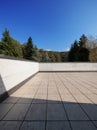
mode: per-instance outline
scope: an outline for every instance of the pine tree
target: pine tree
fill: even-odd
[[[79,61],[79,49],[78,42],[76,40],[73,45],[72,44],[71,48],[69,52],[68,59],[70,61]]]
[[[69,53],[68,57],[69,61],[89,61],[89,51],[86,47],[86,43],[87,39],[85,35],[81,35],[83,36],[81,37],[79,42],[75,41],[70,50]]]
[[[86,48],[87,37],[83,34],[80,39],[79,43],[80,47],[82,47]]]
[[[27,42],[24,46],[24,58],[31,60],[32,59],[33,51],[33,46],[32,39],[33,38],[29,37]]]
[[[9,31],[6,29],[5,30],[3,34],[3,36],[1,40],[0,47],[0,53],[11,56],[18,57],[22,57],[23,56],[22,53],[22,49],[20,43],[12,38],[10,35]]]

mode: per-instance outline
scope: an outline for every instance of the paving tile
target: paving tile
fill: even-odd
[[[0,121],[0,130],[19,130],[19,128],[22,122],[14,121]]]
[[[62,103],[61,99],[59,95],[48,95],[48,103]]]
[[[70,92],[74,95],[75,94],[81,94],[81,93],[77,88],[73,87],[72,88],[68,88]]]
[[[47,123],[46,130],[71,130],[69,123],[66,121],[55,121],[57,122],[53,121],[48,121]]]
[[[20,97],[21,98],[33,99],[35,94],[25,94]]]
[[[36,95],[34,94],[38,91],[37,90],[33,91],[27,90],[21,95]]]
[[[97,129],[93,124],[91,121],[71,121],[71,124],[72,130],[97,130]]]
[[[97,128],[97,120],[95,121],[93,121],[93,122]]]
[[[23,120],[27,111],[29,107],[29,104],[15,104],[14,106],[8,113],[3,120]]]
[[[93,104],[81,104],[82,107],[90,118],[92,120],[97,120],[97,105]]]
[[[25,120],[45,120],[46,116],[46,104],[32,104],[26,116]]]
[[[45,122],[44,121],[38,122],[40,121],[35,122],[37,121],[32,122],[34,121],[28,122],[30,121],[24,121],[24,122],[20,130],[45,130]]]
[[[63,95],[64,94],[65,95],[66,94],[70,94],[70,93],[67,89],[63,87],[64,88],[60,88],[60,86],[58,87],[59,93]]]
[[[66,110],[69,120],[89,120],[87,116],[81,108],[77,103],[64,103],[64,106]]]
[[[89,88],[81,87],[79,87],[80,91],[85,94],[91,94],[91,90],[90,92]]]
[[[92,102],[84,95],[82,94],[78,95],[80,94],[76,94],[74,95],[73,95],[77,101],[79,103],[83,103],[81,104],[86,103],[87,105],[87,103],[91,104]]]
[[[70,94],[63,94],[65,95],[61,94],[62,102],[65,103],[76,103],[76,101],[72,95]]]
[[[46,95],[47,93],[47,89],[39,89],[37,92],[37,94],[42,95],[40,94]]]
[[[97,95],[95,94],[88,94],[86,95],[93,103],[97,104]]]
[[[58,95],[58,91],[57,88],[55,88],[51,87],[53,88],[48,88],[48,94],[51,95]]]
[[[32,103],[38,103],[38,104],[42,103],[46,103],[47,99],[47,95],[45,94],[46,95],[42,94],[37,94],[34,98]]]
[[[0,120],[6,115],[11,108],[12,108],[13,104],[0,104]]]
[[[32,100],[31,98],[21,98],[16,102],[19,104],[31,104]]]
[[[48,104],[47,109],[47,120],[67,120],[66,116],[63,105],[61,104]]]
[[[13,97],[11,96],[9,97],[1,103],[9,103],[12,104],[10,103],[14,104],[18,101],[19,97]]]

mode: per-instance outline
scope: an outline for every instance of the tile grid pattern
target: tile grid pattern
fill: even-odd
[[[54,72],[50,72],[48,73],[39,73],[31,79],[20,88],[7,99],[3,102],[0,105],[0,130],[53,130],[96,130],[97,128],[97,79],[96,81],[97,73],[95,72],[73,72],[75,73],[69,72],[59,72],[61,73]]]

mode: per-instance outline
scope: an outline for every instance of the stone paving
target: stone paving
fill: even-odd
[[[97,130],[97,72],[64,72],[60,73],[52,72],[45,73],[41,72],[42,73],[39,73],[31,79],[26,83],[19,89],[8,98],[0,104],[0,130]]]

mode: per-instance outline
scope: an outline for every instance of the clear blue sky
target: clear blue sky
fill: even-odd
[[[59,51],[63,51],[68,49],[74,41],[76,39],[78,40],[82,34],[97,36],[97,0],[0,0],[0,39],[5,28],[8,28],[12,37],[16,39],[22,43],[26,42],[29,36],[33,37],[33,41],[39,48],[48,49]]]

